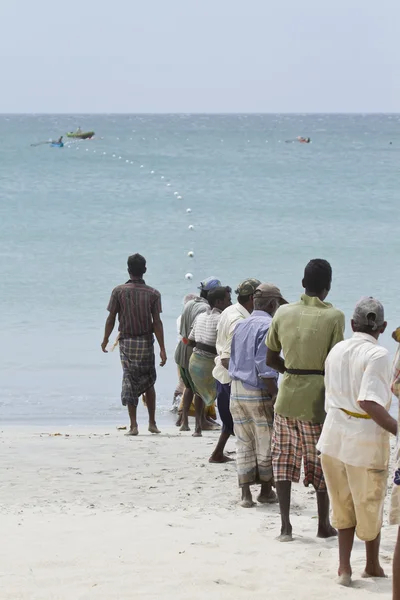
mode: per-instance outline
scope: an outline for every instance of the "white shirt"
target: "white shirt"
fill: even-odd
[[[352,338],[339,343],[330,351],[325,364],[325,408],[327,415],[317,449],[322,453],[330,456],[350,465],[376,469],[387,469],[389,459],[389,433],[379,426],[373,420],[349,416],[341,409],[360,414],[366,414],[358,403],[362,401],[373,401],[389,410],[391,402],[390,381],[390,367],[387,350],[378,344],[376,338],[364,333],[354,333]]]
[[[221,359],[229,359],[231,354],[231,347],[233,335],[236,326],[239,321],[250,316],[250,314],[240,303],[236,303],[224,310],[218,323],[217,330],[217,336],[216,347],[218,355],[215,359],[215,365],[212,376],[222,384],[230,383],[231,381],[228,370],[222,365]]]
[[[195,320],[188,339],[197,342],[210,346],[215,347],[217,335],[217,325],[222,313],[220,309],[214,308],[210,311],[204,312],[198,315]],[[215,355],[195,347],[193,352],[204,356],[214,358]]]

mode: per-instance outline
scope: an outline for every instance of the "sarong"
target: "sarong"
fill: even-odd
[[[123,370],[123,375],[121,399],[123,405],[132,404],[137,406],[139,397],[152,387],[156,381],[156,375],[153,336],[142,336],[144,337],[127,338],[121,339],[119,343],[121,363]]]
[[[239,485],[270,482],[273,476],[271,454],[271,440],[274,415],[274,410],[272,401],[266,390],[247,390],[239,380],[232,380],[231,387],[230,411],[232,415],[236,440],[237,456],[236,460]]]
[[[207,407],[212,405],[216,401],[217,393],[216,382],[212,374],[215,365],[214,361],[214,357],[207,357],[194,352],[192,353],[189,364],[189,372],[195,388],[195,392],[200,396]]]
[[[393,481],[393,485],[391,499],[390,515],[389,520],[392,525],[400,525],[400,434],[397,438],[396,458],[395,469],[396,469]],[[400,400],[400,345],[399,343],[394,362],[394,369],[392,381],[392,391],[396,397]]]

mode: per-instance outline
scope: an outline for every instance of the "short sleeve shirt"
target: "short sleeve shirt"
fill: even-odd
[[[153,334],[154,328],[153,323],[159,316],[162,311],[161,296],[157,290],[146,285],[143,279],[135,279],[116,287],[112,292],[108,307],[110,313],[118,315],[119,323],[119,330],[121,338],[139,337]]]
[[[373,401],[388,410],[391,403],[390,380],[390,366],[387,350],[378,344],[376,338],[364,333],[354,333],[352,337],[336,345],[327,358],[325,378],[326,392],[325,406],[327,414],[322,433],[317,447],[321,452],[350,465],[378,469],[387,468],[389,456],[389,434],[372,419],[356,417],[350,414],[367,416],[359,403],[363,401]]]
[[[339,342],[343,340],[345,321],[344,314],[330,304],[304,294],[298,302],[281,306],[276,313],[269,330],[266,342],[267,347],[276,352],[283,351],[286,369],[314,370],[323,371],[325,367],[325,361],[330,350]],[[325,418],[324,399],[324,377],[320,375],[296,375],[285,373],[281,381],[274,412],[282,416],[315,423],[323,423]]]

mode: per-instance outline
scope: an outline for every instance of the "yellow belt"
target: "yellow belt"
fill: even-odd
[[[356,418],[367,419],[371,419],[371,416],[367,414],[362,414],[349,411],[345,409],[339,409],[341,410],[348,415]]]

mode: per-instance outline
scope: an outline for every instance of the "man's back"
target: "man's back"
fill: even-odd
[[[188,339],[195,320],[198,315],[209,310],[209,305],[206,299],[198,297],[186,303],[182,313],[180,328],[180,334],[182,339]],[[188,369],[190,357],[192,353],[192,348],[186,344],[181,340],[178,344],[175,354],[175,362],[180,366]]]
[[[268,334],[267,347],[276,352],[283,351],[285,359],[285,368],[291,370],[305,370],[320,371],[321,374],[295,374],[285,373],[281,383],[275,408],[276,412],[283,416],[321,424],[325,418],[324,403],[324,380],[322,374],[324,370],[326,357],[335,344],[343,340],[345,321],[343,313],[328,303],[322,301],[318,298],[304,294],[299,302],[285,305],[280,307],[275,315]]]
[[[149,286],[142,280],[131,280],[124,284],[117,286],[112,292],[108,308],[109,311],[118,314],[119,322],[119,329],[121,338],[143,336],[153,334],[153,320],[162,312],[161,301],[161,295],[157,290]]]
[[[366,333],[354,333],[353,337],[336,345],[327,358],[325,378],[326,394],[325,406],[327,414],[318,448],[322,453],[354,466],[382,469],[387,467],[389,455],[389,434],[363,411],[359,403],[366,400],[374,402],[388,410],[391,402],[390,383],[390,367],[387,350],[378,344],[376,339]]]

